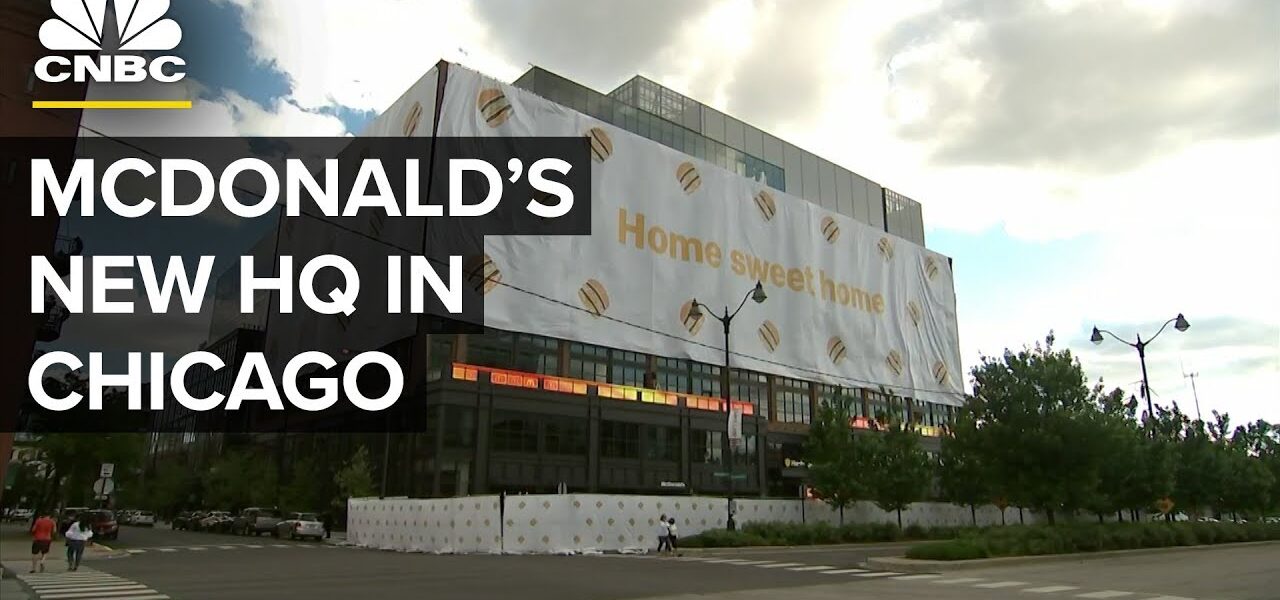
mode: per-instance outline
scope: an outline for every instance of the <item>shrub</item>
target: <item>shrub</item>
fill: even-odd
[[[1133,523],[1044,525],[1020,527],[996,527],[958,532],[959,537],[951,541],[915,545],[907,551],[908,558],[932,558],[938,560],[959,560],[976,557],[978,548],[988,557],[1090,552],[1147,547],[1170,547],[1246,541],[1280,540],[1280,524],[1183,523]]]

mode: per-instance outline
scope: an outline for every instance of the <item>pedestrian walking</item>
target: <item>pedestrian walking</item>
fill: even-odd
[[[47,510],[40,510],[30,529],[33,541],[31,546],[32,560],[31,573],[35,573],[37,569],[41,572],[45,571],[44,560],[49,551],[51,545],[53,534],[56,529],[56,524]]]
[[[88,515],[84,515],[78,520],[73,522],[65,533],[66,551],[69,571],[77,571],[84,552],[85,545],[89,543],[94,534]]]
[[[678,556],[677,551],[678,550],[677,543],[678,534],[677,536],[678,527],[676,523],[676,519],[673,517],[669,519],[668,530],[668,547],[671,554]]]
[[[657,554],[661,554],[670,548],[667,518],[665,514],[662,514],[659,519],[657,524],[656,533],[658,540]]]

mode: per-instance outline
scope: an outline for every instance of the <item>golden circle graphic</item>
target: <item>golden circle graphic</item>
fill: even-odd
[[[843,341],[837,336],[833,336],[828,340],[827,347],[827,353],[829,357],[834,364],[838,364],[846,357],[847,349]]]
[[[411,107],[402,126],[402,132],[405,137],[412,136],[415,132],[420,123],[423,112],[423,108],[420,102],[415,101]]]
[[[691,316],[693,305],[693,300],[688,300],[680,307],[680,319],[685,329],[692,335],[696,336],[700,330],[705,321],[705,314],[701,313]]]
[[[903,368],[903,362],[900,354],[895,350],[891,350],[886,357],[886,363],[891,371],[896,375],[901,375]]]
[[[603,162],[609,158],[613,152],[613,145],[611,140],[604,129],[599,127],[593,127],[586,133],[590,139],[590,147],[593,160],[597,162]]]
[[[486,88],[479,93],[477,101],[477,107],[485,121],[491,127],[497,127],[506,121],[513,111],[513,107],[500,89],[494,88]]]
[[[583,305],[593,316],[598,317],[602,315],[607,309],[609,305],[609,297],[605,288],[600,282],[594,279],[589,279],[579,289],[578,294],[580,301]]]
[[[498,285],[502,279],[502,273],[492,259],[486,254],[470,256],[464,263],[463,270],[469,285],[478,292],[486,294]]]
[[[775,216],[777,211],[775,199],[771,193],[767,190],[761,190],[754,195],[753,199],[760,212],[766,221],[770,221]]]
[[[697,190],[700,185],[701,181],[700,175],[692,163],[687,161],[682,163],[677,167],[676,176],[678,182],[686,194],[691,194]]]
[[[892,260],[894,255],[894,248],[893,243],[888,237],[882,237],[877,243],[877,247],[879,252],[886,261]]]
[[[919,327],[922,317],[922,313],[918,304],[913,300],[907,302],[907,309],[908,315],[912,323],[917,327]]]
[[[820,222],[820,231],[828,243],[834,243],[838,238],[840,234],[840,228],[834,219],[829,216],[824,216]]]
[[[946,365],[941,361],[937,361],[934,365],[932,371],[934,378],[937,383],[945,385],[949,377],[949,371]]]
[[[773,322],[766,320],[761,325],[758,330],[759,335],[767,350],[772,354],[780,345],[781,341],[779,328]]]

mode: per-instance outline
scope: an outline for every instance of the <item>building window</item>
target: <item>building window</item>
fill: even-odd
[[[697,362],[691,362],[691,393],[699,395],[717,398],[721,398],[721,367]]]
[[[673,427],[645,425],[645,455],[648,460],[678,461],[680,456],[680,429]]]
[[[546,452],[550,454],[563,455],[585,455],[587,446],[587,432],[585,420],[571,417],[549,417],[544,419]]]
[[[445,417],[443,443],[446,448],[472,448],[474,444],[475,422],[475,410],[471,408],[454,406],[445,406]]]
[[[541,336],[526,334],[517,334],[515,341],[515,369],[522,371],[548,375],[557,375],[559,367],[559,341],[555,339]]]
[[[848,403],[850,416],[855,417],[859,417],[866,416],[860,389],[856,388],[844,388],[838,386],[823,384],[815,384],[817,387],[818,401],[820,406],[829,404],[839,397]]]
[[[655,357],[655,384],[658,390],[677,393],[689,393],[689,369],[687,361],[671,358]]]
[[[743,402],[748,402],[754,406],[756,415],[768,415],[768,377],[761,373],[739,370],[731,370],[731,383],[730,396],[734,401]]]
[[[469,336],[467,342],[467,363],[474,365],[501,368],[510,368],[512,363],[512,355],[514,344],[514,333],[493,329],[487,329],[484,334]]]
[[[494,451],[505,452],[537,453],[537,428],[532,416],[524,413],[495,412],[493,418],[491,447]]]
[[[692,429],[690,433],[690,459],[692,463],[717,464],[722,464],[723,436],[724,432]]]
[[[604,383],[609,382],[608,348],[575,342],[570,344],[570,355],[568,376],[573,378]]]
[[[613,421],[600,421],[600,453],[601,457],[638,459],[640,455],[639,440],[640,436],[638,424]]]
[[[810,383],[806,381],[779,377],[774,379],[776,416],[778,422],[791,423],[810,423],[811,419],[810,410]]]
[[[757,462],[757,436],[753,434],[743,434],[743,438],[741,442],[733,445],[734,464],[745,465],[755,465]]]
[[[450,334],[431,334],[428,381],[440,380],[450,370],[453,360],[453,353],[455,342],[455,336]]]
[[[644,381],[647,370],[647,355],[639,353],[620,350],[610,350],[610,383],[639,387],[644,386]]]
[[[885,422],[891,415],[889,403],[887,395],[879,391],[867,390],[867,402],[870,417],[879,422]]]

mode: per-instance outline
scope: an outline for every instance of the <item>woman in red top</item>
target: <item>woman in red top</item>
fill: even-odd
[[[33,542],[31,547],[32,555],[32,567],[30,572],[34,573],[38,568],[42,573],[45,569],[44,559],[50,549],[52,538],[56,525],[46,511],[40,511],[39,516],[34,522],[31,528]]]

